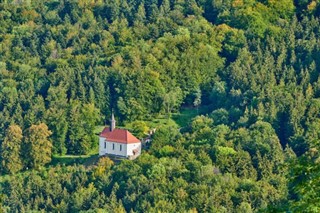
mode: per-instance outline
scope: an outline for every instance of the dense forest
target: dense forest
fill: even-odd
[[[320,10],[320,0],[77,0],[1,0],[0,8],[0,211],[9,212],[221,212],[320,212],[320,205]],[[77,155],[88,154],[97,147],[96,126],[107,124],[112,109],[120,125],[140,124],[162,116],[169,119],[183,108],[194,109],[199,115],[190,120],[186,126],[162,125],[153,136],[151,146],[135,161],[126,160],[116,163],[106,157],[101,157],[95,165],[71,164],[51,164],[52,156]]]

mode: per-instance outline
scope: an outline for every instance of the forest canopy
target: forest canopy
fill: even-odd
[[[51,211],[56,212],[187,212],[253,212],[264,211],[319,212],[320,186],[319,148],[320,132],[320,21],[320,2],[316,0],[81,0],[32,0],[1,0],[0,5],[0,172],[1,209],[7,212]],[[120,125],[130,125],[141,138],[148,129],[146,122],[156,118],[164,117],[168,120],[183,109],[192,109],[197,115],[180,128],[168,125],[161,126],[153,136],[151,146],[135,161],[124,160],[118,164],[107,158],[100,158],[96,165],[86,166],[79,163],[68,165],[51,163],[53,156],[76,155],[88,154],[97,147],[96,126],[106,124],[113,110]]]

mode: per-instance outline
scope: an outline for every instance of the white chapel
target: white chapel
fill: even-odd
[[[99,136],[99,156],[108,155],[122,157],[132,159],[134,159],[140,155],[141,151],[141,141],[131,134],[128,130],[116,128],[116,122],[114,118],[114,114],[112,112],[111,123],[110,127],[105,127]]]

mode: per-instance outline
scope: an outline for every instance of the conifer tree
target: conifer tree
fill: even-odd
[[[49,141],[49,137],[52,133],[48,128],[46,124],[42,123],[38,125],[33,125],[29,128],[28,129],[26,133],[25,146],[26,144],[26,150],[24,150],[26,158],[25,160],[27,160],[29,166],[36,169],[42,166],[51,161],[52,148],[52,144],[50,140]]]

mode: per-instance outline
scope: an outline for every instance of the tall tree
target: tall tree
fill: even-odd
[[[170,117],[172,110],[180,106],[183,100],[182,90],[178,87],[173,90],[169,91],[168,93],[164,94],[163,101],[164,107],[168,116],[169,117]]]
[[[79,101],[73,101],[70,103],[69,114],[69,124],[67,136],[67,141],[68,153],[73,154],[83,154],[87,152],[89,150],[90,146],[90,142],[89,138],[85,134],[85,132],[83,124],[84,122],[81,117],[81,105]]]
[[[95,141],[94,129],[96,124],[99,119],[99,111],[95,108],[94,104],[82,104],[78,101],[72,101],[70,105],[70,109],[69,114],[70,118],[67,142],[68,152],[72,154],[87,154],[90,150],[96,144]]]
[[[1,168],[4,173],[15,173],[19,171],[23,168],[23,164],[21,158],[21,147],[22,139],[23,137],[21,128],[17,125],[12,125],[7,129],[4,140],[1,145]]]
[[[87,121],[83,123],[83,125],[86,135],[89,136],[90,142],[90,148],[92,148],[97,144],[95,138],[96,140],[96,136],[94,134],[95,127],[100,117],[99,116],[99,111],[95,106],[94,104],[84,104],[82,107],[81,114],[82,120]]]
[[[53,143],[53,154],[58,154],[62,155],[66,153],[67,149],[65,144],[68,127],[68,123],[66,114],[67,114],[66,110],[67,104],[67,96],[65,88],[60,86],[58,87],[50,87],[48,91],[48,95],[46,100],[49,102],[47,111],[46,112],[45,117],[49,127],[52,132],[51,138]]]
[[[25,141],[26,145],[25,156],[27,156],[28,167],[29,166],[33,168],[38,168],[42,166],[51,161],[52,148],[52,144],[50,140],[49,141],[49,137],[52,133],[48,128],[46,124],[42,123],[38,124],[40,125],[33,125],[29,128],[28,129],[26,133],[26,137]]]

